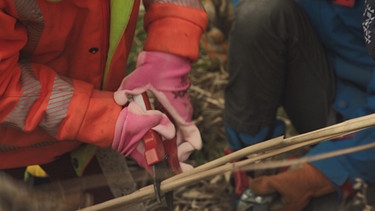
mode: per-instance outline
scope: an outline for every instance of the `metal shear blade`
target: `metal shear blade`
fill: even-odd
[[[160,204],[162,201],[162,195],[160,187],[161,182],[166,179],[172,176],[173,176],[173,172],[172,172],[167,160],[167,157],[162,161],[153,165],[152,167],[153,173],[153,177],[154,187],[156,198]],[[173,210],[173,191],[169,191],[164,194],[164,198],[167,206],[169,210]]]

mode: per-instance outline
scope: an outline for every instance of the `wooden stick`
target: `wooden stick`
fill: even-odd
[[[249,157],[245,160],[244,160],[236,162],[235,166],[234,167],[238,168],[244,166],[244,165],[248,165],[254,162],[266,159],[267,158],[297,149],[303,147],[313,145],[323,141],[331,139],[340,137],[346,134],[342,133],[344,134],[338,134],[325,137],[321,137],[313,140],[307,140],[304,142],[286,145],[278,148],[270,148],[266,149],[269,151],[265,151],[262,153],[256,154],[252,156],[248,155],[243,157]],[[165,180],[165,182],[170,182],[176,180],[178,180],[185,177],[190,177],[194,175],[196,175],[202,172],[208,171],[211,169],[202,168],[198,171],[193,171],[195,172],[191,173],[192,170],[172,177]],[[217,159],[210,162],[216,163],[215,162],[219,160]],[[216,166],[216,164],[212,164],[210,165]],[[230,156],[228,155],[227,155],[223,157]],[[243,164],[240,163],[245,163]]]
[[[290,137],[284,140],[284,144],[287,144],[301,142],[308,140],[335,135],[343,134],[347,134],[355,132],[375,125],[375,114],[371,114],[365,116],[352,119],[320,129],[309,132],[302,134]]]
[[[204,179],[215,176],[219,174],[223,174],[234,169],[249,165],[252,163],[272,157],[276,155],[290,151],[295,149],[314,144],[322,140],[326,140],[326,136],[317,140],[313,140],[288,146],[283,147],[278,149],[275,149],[265,153],[257,155],[256,157],[252,157],[242,161],[234,163],[226,163],[225,165],[204,171],[201,171],[194,174],[190,174],[180,177],[175,176],[163,181],[160,188],[162,193],[175,189],[179,187],[188,185],[201,180]],[[83,209],[83,211],[104,210],[108,210],[120,207],[127,208],[131,206],[141,202],[155,197],[154,189],[152,185],[149,185],[131,194],[118,198],[114,199]],[[184,175],[185,173],[180,174]]]
[[[247,164],[245,163],[241,164],[241,170],[246,171],[252,171],[264,169],[272,169],[284,167],[289,167],[295,165],[303,164],[330,158],[348,154],[355,153],[360,151],[367,150],[373,148],[375,148],[375,142],[371,142],[371,143],[364,144],[357,146],[340,149],[323,153],[315,155],[301,157],[296,159],[289,159],[273,160],[262,162],[252,163],[252,165]],[[243,161],[246,162],[246,160]]]
[[[333,134],[327,133],[328,129],[324,128],[319,130],[317,130],[317,134],[311,133],[298,135],[285,139],[282,136],[247,147],[209,162],[205,164],[199,166],[191,170],[167,179],[168,181],[171,180],[179,179],[183,177],[188,177],[197,173],[211,169],[229,162],[243,158],[259,152],[270,150],[272,149],[284,147],[302,142],[307,141],[312,139],[311,144],[303,145],[304,146],[315,144],[322,141],[340,137],[358,131],[357,127],[361,129],[365,128],[362,123],[358,125],[356,121],[353,127],[347,128],[340,133],[335,130]],[[375,124],[375,119],[372,121],[374,125]],[[335,124],[332,128],[336,129]],[[347,127],[347,124],[343,125]]]
[[[313,144],[317,142],[317,140],[311,140],[313,141],[306,142],[284,147],[279,149],[275,149],[255,157],[252,157],[242,161],[234,163],[227,163],[221,166],[206,170],[207,171],[201,171],[194,174],[186,174],[189,172],[182,173],[183,177],[179,177],[175,176],[163,181],[161,184],[160,189],[162,193],[167,192],[171,190],[197,182],[201,180],[231,171],[261,160],[272,157],[276,155],[296,149],[305,146]],[[154,189],[152,185],[149,185],[131,194],[121,197],[110,200],[87,208],[81,209],[81,211],[86,211],[109,210],[120,207],[123,208],[128,208],[136,204],[155,197]]]
[[[161,192],[167,192],[179,187],[184,186],[203,179],[227,172],[245,165],[286,152],[305,146],[311,145],[329,139],[335,138],[361,130],[369,127],[375,125],[375,114],[365,116],[353,119],[334,125],[314,131],[284,139],[280,137],[250,146],[197,167],[187,172],[182,173],[163,181],[160,186]],[[149,185],[131,194],[104,202],[93,206],[82,209],[83,211],[102,210],[112,209],[118,207],[128,207],[135,204],[155,197],[153,185]],[[246,160],[246,162],[228,163],[228,162],[248,156],[254,153],[268,150],[268,152],[259,155],[255,157],[251,157]]]
[[[337,138],[341,136],[356,132],[365,128],[375,125],[375,114],[371,114],[365,116],[356,118],[349,120],[330,126],[320,129],[316,130],[306,133],[294,136],[285,139],[284,140],[282,136],[247,147],[237,151],[225,156],[219,158],[205,164],[199,166],[189,171],[184,174],[179,174],[172,178],[178,179],[178,178],[192,175],[198,172],[207,170],[226,163],[243,158],[257,152],[271,149],[276,147],[277,148],[309,140],[318,140],[317,142],[334,138]]]

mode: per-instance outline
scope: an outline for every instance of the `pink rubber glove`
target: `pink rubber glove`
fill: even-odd
[[[127,103],[128,99],[127,95],[138,95],[148,90],[151,91],[158,100],[164,107],[173,119],[174,123],[177,128],[177,143],[179,160],[182,162],[186,161],[187,159],[194,150],[199,150],[202,146],[202,142],[199,130],[191,120],[192,114],[192,108],[187,91],[190,85],[188,74],[191,68],[190,61],[185,58],[166,53],[158,52],[148,52],[144,51],[139,54],[136,69],[128,76],[123,80],[118,90],[114,95],[115,100],[119,105],[123,105]],[[185,171],[192,168],[189,164],[181,163],[182,170]]]
[[[133,158],[139,165],[143,167],[147,170],[150,170],[150,168],[147,164],[144,155],[144,147],[142,139],[148,130],[152,129],[159,133],[163,137],[167,139],[172,139],[175,135],[175,127],[170,121],[167,116],[159,111],[153,110],[146,111],[135,102],[130,102],[130,104],[122,110],[117,120],[116,125],[114,139],[112,144],[112,148],[125,156]]]

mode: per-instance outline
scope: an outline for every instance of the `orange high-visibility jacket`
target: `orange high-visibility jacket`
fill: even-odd
[[[0,0],[0,169],[10,168],[50,162],[60,155],[76,148],[83,143],[88,143],[103,147],[110,146],[113,138],[116,120],[121,108],[113,101],[113,91],[117,89],[125,74],[126,63],[131,46],[136,25],[140,0],[26,0]],[[144,45],[144,50],[168,52],[187,57],[194,61],[198,58],[199,39],[207,24],[206,14],[199,0],[143,0],[146,11],[144,26],[148,35]]]

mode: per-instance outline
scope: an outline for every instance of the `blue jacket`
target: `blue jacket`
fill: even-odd
[[[334,108],[346,119],[358,117],[375,112],[375,63],[369,54],[364,39],[364,35],[362,27],[362,14],[364,10],[364,0],[356,0],[355,5],[351,7],[340,6],[332,3],[332,0],[295,0],[306,12],[326,48],[336,74],[336,95],[334,104]],[[375,149],[371,149],[365,151],[323,160],[311,163],[320,170],[334,183],[340,187],[348,178],[353,182],[355,177],[360,177],[371,183],[375,182]],[[318,154],[330,151],[368,143],[375,141],[375,126],[368,129],[358,132],[354,137],[340,140],[330,141],[323,142],[314,147],[308,155]]]

